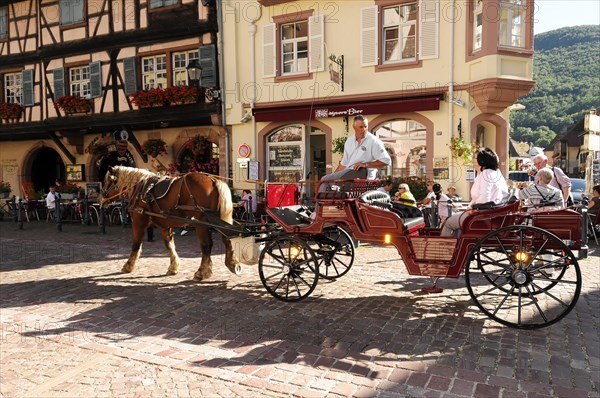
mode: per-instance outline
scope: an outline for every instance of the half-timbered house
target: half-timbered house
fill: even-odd
[[[138,167],[161,170],[169,167],[196,167],[195,154],[186,144],[195,138],[208,146],[212,162],[210,171],[217,174],[227,169],[224,157],[218,157],[219,150],[224,151],[225,135],[221,125],[217,55],[217,7],[211,0],[23,0],[19,1],[0,1],[0,163],[0,179],[11,182],[14,196],[23,196],[22,185],[32,186],[35,191],[45,190],[57,180],[74,180],[83,187],[85,183],[97,181],[99,158],[113,147],[115,134],[120,137],[125,130],[129,139],[129,150]],[[145,153],[143,148],[145,141],[159,138],[166,143],[167,154]],[[200,78],[195,79],[188,67],[200,65]]]

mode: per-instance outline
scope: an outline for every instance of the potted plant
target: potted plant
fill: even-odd
[[[461,134],[455,137],[451,137],[449,147],[454,158],[461,158],[466,161],[470,161],[474,153],[477,149],[477,145],[470,143],[465,141]]]
[[[7,198],[12,190],[10,183],[6,181],[0,181],[0,198]]]
[[[199,90],[195,87],[190,87],[186,85],[182,85],[180,86],[172,86],[167,88],[167,92],[170,104],[182,104],[197,103],[199,95]]]
[[[180,174],[197,171],[217,175],[219,174],[219,155],[217,151],[213,151],[213,143],[205,137],[200,135],[197,135],[186,142],[183,154],[180,158],[180,162],[170,163],[167,167],[167,171],[171,174]]]
[[[79,96],[72,96],[69,95],[58,98],[55,102],[54,107],[62,111],[67,115],[88,113],[92,110],[93,104],[93,100],[84,98]]]
[[[59,186],[57,186],[56,190],[61,193],[62,200],[63,199],[73,199],[75,196],[79,191],[80,187],[76,184],[69,182],[65,182],[67,183],[63,183]]]
[[[99,137],[97,137],[93,140],[92,140],[85,150],[85,152],[94,155],[98,155],[102,157],[108,154],[108,146],[105,144],[99,143]]]
[[[169,96],[166,90],[161,88],[154,88],[147,90],[141,90],[133,93],[130,97],[130,102],[139,108],[159,107],[165,105],[169,103]]]
[[[6,102],[2,102],[0,105],[0,119],[19,119],[24,109],[20,104],[16,103]]]
[[[143,151],[148,155],[155,158],[162,154],[167,154],[167,147],[165,142],[161,139],[147,139],[142,145]]]

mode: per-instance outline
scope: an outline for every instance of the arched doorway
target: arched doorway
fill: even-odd
[[[55,184],[55,180],[65,181],[66,174],[65,171],[65,165],[60,156],[53,148],[47,147],[42,147],[32,155],[31,170],[30,174],[34,189],[37,192],[41,190],[47,192],[49,187]]]

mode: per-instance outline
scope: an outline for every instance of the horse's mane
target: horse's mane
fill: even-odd
[[[117,190],[123,192],[124,196],[131,199],[135,192],[135,189],[138,184],[145,184],[149,179],[158,177],[158,174],[157,174],[145,169],[140,169],[123,166],[115,166],[113,169],[114,173],[117,177]]]

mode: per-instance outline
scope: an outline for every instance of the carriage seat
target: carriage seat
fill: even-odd
[[[482,204],[476,204],[472,206],[472,209],[477,211],[468,214],[461,226],[461,234],[471,234],[478,235],[487,233],[501,228],[508,225],[514,225],[518,216],[517,212],[519,208],[520,203],[516,198],[511,197],[508,202],[504,202],[497,204],[490,202]]]
[[[268,210],[276,220],[281,223],[290,226],[307,226],[312,222],[308,217],[304,216],[296,211],[297,206],[295,207],[282,207],[272,208]]]
[[[422,213],[418,208],[391,201],[389,194],[377,190],[367,192],[361,195],[359,199],[368,204],[388,210],[398,215],[402,220],[404,230],[403,233],[412,233],[425,226],[424,219]]]

